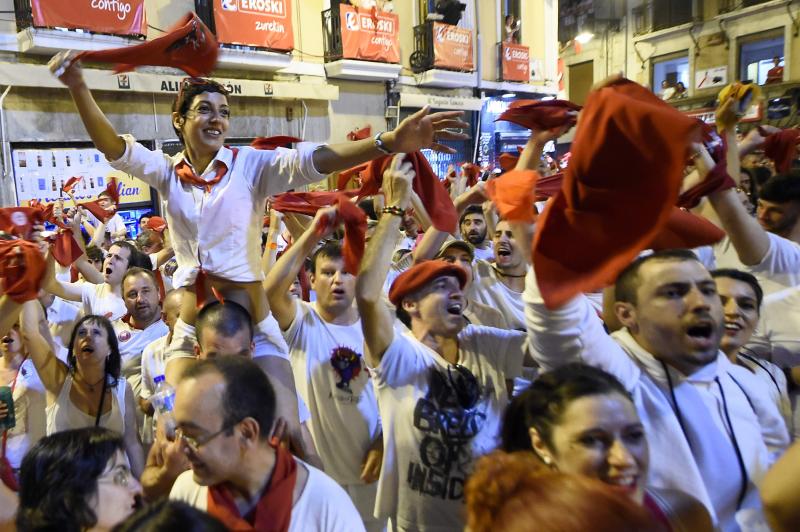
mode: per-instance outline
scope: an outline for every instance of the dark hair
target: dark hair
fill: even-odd
[[[124,452],[122,437],[117,433],[99,426],[58,432],[41,439],[31,448],[22,461],[20,472],[19,508],[16,519],[18,531],[80,531],[89,529],[96,524],[98,518],[88,503],[97,491],[97,480],[104,472],[116,452]]]
[[[109,248],[115,246],[126,249],[131,253],[128,260],[128,268],[137,267],[148,269],[152,269],[152,263],[148,255],[143,253],[132,244],[125,240],[118,240],[113,242]]]
[[[67,364],[71,373],[74,373],[76,366],[76,360],[73,351],[73,346],[79,329],[85,322],[92,322],[98,324],[104,328],[107,334],[109,347],[110,352],[105,364],[105,374],[114,378],[110,386],[116,386],[121,372],[121,357],[116,334],[111,323],[107,318],[97,315],[87,315],[80,319],[74,326],[71,334],[67,351]]]
[[[211,93],[220,93],[227,97],[230,92],[221,84],[208,78],[187,78],[180,82],[180,90],[173,103],[172,110],[180,116],[185,117],[196,96],[206,92]],[[183,142],[183,135],[173,124],[173,128],[179,139]]]
[[[712,278],[724,277],[729,278],[746,283],[753,289],[756,299],[758,309],[760,309],[764,295],[763,290],[755,276],[747,272],[731,268],[715,269],[711,273]]]
[[[98,198],[106,198],[115,204],[118,204],[118,201],[113,198],[106,190],[104,190],[98,194]]]
[[[800,171],[794,170],[788,173],[775,175],[764,182],[759,189],[759,197],[764,200],[776,203],[783,203],[791,201],[800,201]]]
[[[196,321],[196,336],[199,342],[202,337],[202,331],[207,328],[211,328],[223,336],[230,338],[243,330],[247,330],[249,340],[253,339],[254,329],[251,317],[249,313],[244,307],[233,301],[227,300],[223,304],[218,301],[214,301],[207,304],[199,311]]]
[[[141,223],[141,221],[145,218],[151,218],[156,215],[151,211],[148,211],[139,216],[138,220],[137,221],[140,225]]]
[[[668,249],[655,252],[651,254],[639,257],[629,264],[618,276],[615,285],[615,300],[621,302],[625,302],[633,304],[637,304],[637,290],[640,283],[639,274],[640,269],[645,263],[656,260],[667,261],[679,261],[681,262],[691,260],[699,262],[698,258],[691,250],[685,249]]]
[[[260,427],[260,439],[267,440],[274,421],[276,401],[274,390],[267,377],[257,364],[250,359],[241,357],[219,357],[203,360],[189,367],[182,375],[182,379],[191,378],[197,378],[208,373],[219,373],[225,381],[225,390],[221,399],[221,405],[223,417],[223,426],[231,427],[245,418],[249,417],[254,419]]]
[[[474,205],[470,205],[464,210],[459,218],[459,228],[464,221],[467,215],[474,214],[478,214],[485,219],[485,217],[482,206],[473,204]]]
[[[401,307],[403,305],[398,305],[395,309],[395,314],[397,319],[401,321],[407,328],[411,329],[411,318],[407,311]]]
[[[329,241],[320,246],[313,254],[311,258],[310,273],[316,274],[317,261],[322,257],[334,260],[342,258],[342,247],[340,243],[335,241]]]
[[[104,254],[102,249],[96,246],[88,246],[85,251],[87,258],[91,261],[104,261]]]
[[[171,532],[177,530],[185,532],[226,532],[227,528],[219,521],[207,513],[199,510],[181,501],[171,500],[164,498],[151,505],[146,506],[132,515],[122,523],[113,528],[113,532]]]
[[[156,280],[155,274],[152,269],[147,269],[139,267],[130,267],[124,275],[121,283],[123,286],[127,278],[138,275],[144,275],[148,277],[156,288],[159,286]]]
[[[558,424],[563,413],[574,400],[588,396],[617,393],[632,401],[631,395],[615,377],[599,369],[584,364],[572,363],[540,375],[527,389],[512,399],[505,412],[501,434],[501,449],[507,452],[520,451],[531,451],[532,445],[529,433],[530,428],[535,428],[545,443],[552,448],[552,437],[553,427]]]

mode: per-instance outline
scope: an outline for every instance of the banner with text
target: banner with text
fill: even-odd
[[[62,197],[61,190],[65,182],[74,176],[81,179],[72,191],[79,202],[96,199],[98,194],[105,189],[111,176],[117,178],[121,206],[151,201],[150,187],[142,181],[126,173],[113,169],[99,150],[92,148],[59,148],[49,149],[44,147],[40,149],[13,149],[12,154],[14,177],[19,205],[24,205],[31,200],[39,200],[45,203],[51,203]]]
[[[502,79],[505,81],[530,82],[530,64],[529,47],[516,44],[503,42],[501,51]]]
[[[34,27],[56,27],[86,30],[99,33],[106,33],[118,35],[146,35],[145,0],[30,0]]]
[[[433,22],[434,66],[444,68],[465,71],[473,71],[473,38],[471,30],[437,22]]]
[[[395,63],[400,63],[400,50],[398,24],[399,18],[397,14],[380,11],[374,9],[366,10],[343,4],[340,7],[340,14],[341,32],[344,58]]]
[[[214,18],[217,40],[222,43],[246,45],[282,51],[290,51],[294,48],[291,12],[291,0],[214,0]]]

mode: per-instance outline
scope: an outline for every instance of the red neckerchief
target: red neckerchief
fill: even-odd
[[[270,481],[264,493],[253,510],[246,516],[240,515],[233,496],[225,485],[209,486],[207,500],[207,513],[220,520],[230,531],[287,532],[290,524],[294,489],[297,476],[297,464],[289,451],[281,447],[275,447],[276,460]]]
[[[215,176],[210,180],[206,181],[196,174],[193,168],[186,160],[185,157],[175,165],[175,171],[181,182],[205,189],[206,193],[210,193],[212,187],[221,181],[228,171],[227,165],[223,162],[219,160],[215,161],[217,166]],[[238,153],[238,148],[232,148],[233,158],[231,165],[232,167]]]

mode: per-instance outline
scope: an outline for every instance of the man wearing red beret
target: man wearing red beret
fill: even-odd
[[[409,200],[413,173],[410,165],[397,155],[382,178],[386,202],[376,232],[366,252],[356,284],[356,298],[364,335],[366,362],[372,368],[384,430],[384,459],[379,483],[376,515],[390,518],[396,529],[463,529],[463,488],[474,458],[496,447],[501,414],[507,403],[510,380],[519,375],[522,365],[524,335],[518,332],[469,325],[465,327],[463,318],[465,271],[459,266],[442,261],[424,261],[402,273],[392,285],[389,297],[410,330],[401,332],[383,301],[381,288],[389,268],[393,241],[388,237],[397,231]]]

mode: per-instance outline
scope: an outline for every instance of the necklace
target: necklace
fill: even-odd
[[[527,273],[527,272],[523,274],[518,275],[512,274],[508,274],[501,271],[494,266],[492,266],[492,267],[496,273],[504,277],[513,278],[522,278],[526,277]]]
[[[80,376],[80,380],[87,386],[90,393],[94,393],[95,389],[96,386],[104,381],[106,377],[105,375],[99,380],[93,384],[86,381],[82,374],[78,373]]]

